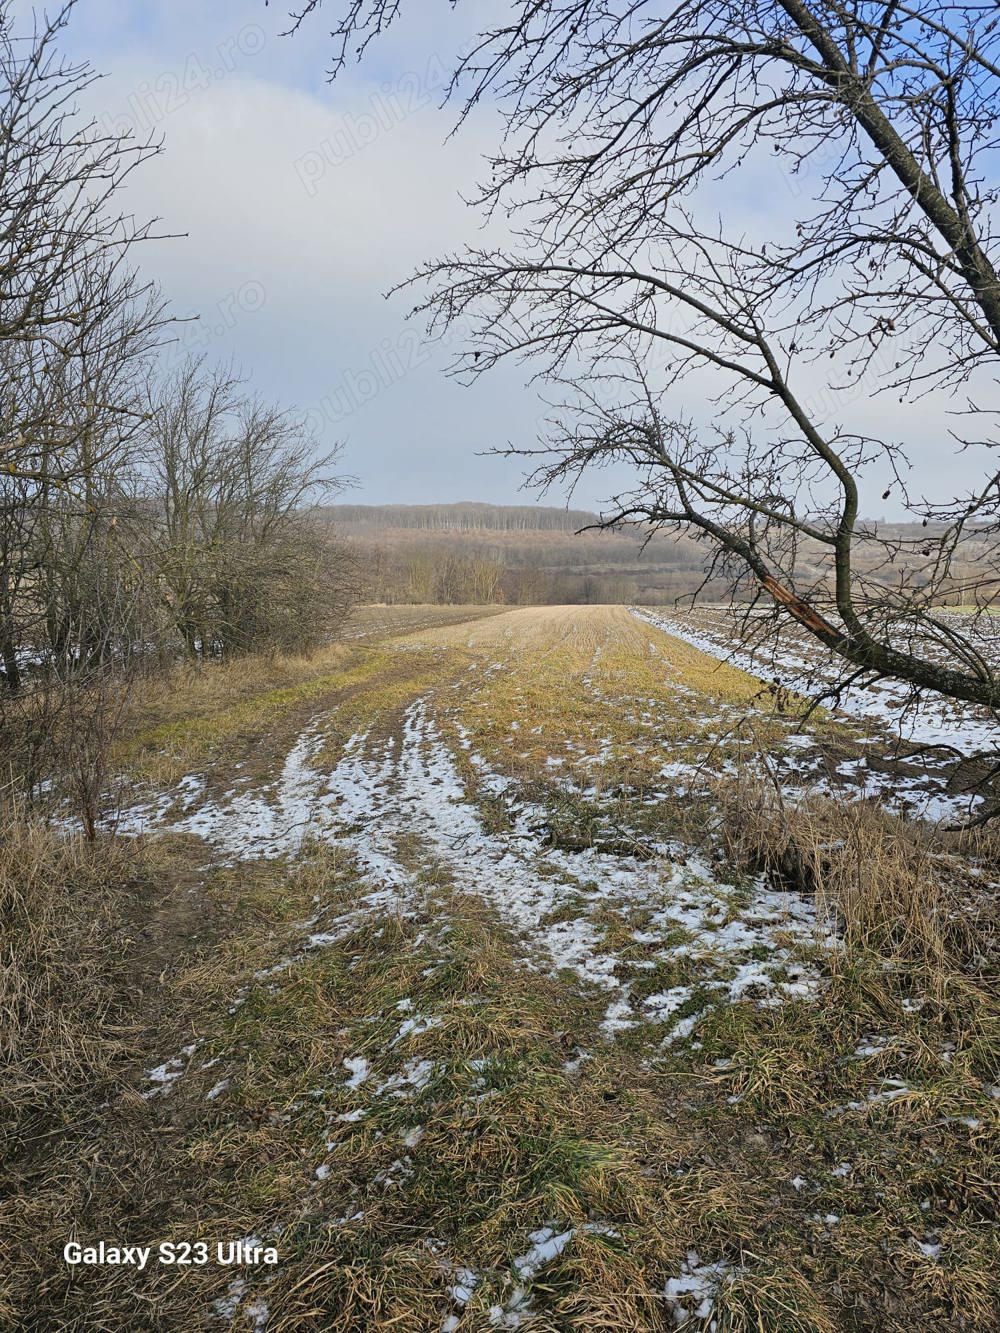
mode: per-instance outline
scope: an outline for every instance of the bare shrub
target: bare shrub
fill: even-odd
[[[300,651],[329,639],[355,597],[350,557],[325,528],[311,521],[311,502],[342,488],[346,481],[329,473],[339,450],[320,455],[315,439],[296,416],[245,392],[240,378],[230,368],[207,369],[201,360],[191,360],[151,394],[147,446],[152,476],[157,576],[178,637],[190,658],[203,659],[268,649]]]

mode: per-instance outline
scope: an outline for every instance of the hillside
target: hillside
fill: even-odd
[[[367,599],[382,602],[503,602],[509,604],[565,604],[625,602],[671,603],[678,597],[697,593],[706,569],[703,551],[688,536],[659,534],[650,539],[639,528],[612,532],[586,531],[600,520],[594,512],[546,506],[499,506],[471,502],[445,505],[333,505],[321,512],[360,554]],[[718,598],[725,592],[723,581],[714,581],[705,592]]]
[[[730,600],[733,594],[728,579],[708,576],[710,550],[683,533],[664,530],[652,534],[639,525],[598,532],[598,513],[540,505],[505,506],[464,502],[426,505],[331,505],[319,512],[359,554],[364,600],[383,603],[622,604],[673,605],[680,597],[712,602]],[[904,547],[892,562],[872,542],[857,542],[855,566],[875,579],[896,582],[902,571],[916,588],[924,580],[922,544],[940,537],[944,527],[870,521],[864,528]],[[951,563],[951,582],[943,600],[963,604],[991,566],[991,540],[971,529],[956,547]],[[829,553],[816,543],[803,541],[797,554],[797,573],[802,581],[823,583]]]
[[[331,507],[339,524],[378,532],[388,530],[410,530],[444,532],[554,532],[573,533],[599,521],[595,512],[550,506],[522,505],[499,506],[481,502],[459,502],[450,504],[410,505],[362,505],[342,504]]]

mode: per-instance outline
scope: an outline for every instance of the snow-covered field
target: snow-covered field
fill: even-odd
[[[797,633],[786,632],[772,654],[745,648],[736,640],[728,613],[704,611],[690,614],[635,608],[634,613],[645,621],[719,659],[811,698],[836,683],[842,665],[820,645]],[[984,748],[996,742],[996,724],[980,709],[927,691],[914,699],[908,686],[898,681],[879,679],[843,690],[836,705],[853,718],[875,722],[903,741],[919,745],[948,745],[965,751]],[[983,646],[1000,660],[1000,638]]]
[[[336,944],[362,925],[391,915],[417,917],[427,902],[412,857],[436,869],[438,898],[452,894],[481,898],[510,932],[520,966],[552,976],[569,977],[600,1000],[599,1045],[640,1026],[647,1035],[651,1061],[678,1041],[691,1041],[709,1006],[736,1003],[773,1007],[792,997],[814,999],[824,983],[809,954],[837,948],[837,939],[811,900],[756,884],[749,888],[721,882],[701,858],[674,848],[650,860],[548,846],[539,832],[546,812],[517,798],[512,783],[473,751],[467,732],[438,723],[431,699],[419,696],[404,709],[395,733],[351,735],[333,766],[324,765],[322,719],[309,726],[290,749],[276,779],[253,791],[231,790],[217,800],[207,797],[204,783],[191,775],[157,801],[122,812],[120,827],[130,833],[158,830],[198,834],[222,863],[297,856],[311,838],[347,849],[361,877],[352,909],[303,921],[297,951],[255,976],[254,983],[274,986],[301,957]],[[336,1115],[331,1127],[357,1125],[382,1103],[407,1104],[441,1073],[432,1061],[405,1055],[406,1043],[444,1021],[403,999],[387,1054],[401,1047],[394,1074],[377,1079],[365,1054],[345,1057],[338,1083],[351,1108]],[[500,1302],[489,1310],[491,1327],[517,1329],[533,1313],[533,1281],[580,1234],[618,1235],[600,1222],[564,1228],[553,1218],[528,1235],[528,1248],[516,1257]],[[668,1282],[661,1296],[675,1320],[709,1310],[726,1265],[702,1265],[693,1250],[679,1277]],[[459,1266],[441,1256],[452,1312],[444,1317],[441,1330],[455,1330],[483,1275],[474,1258]],[[148,1071],[147,1098],[169,1095],[183,1075],[208,1068],[194,1043]],[[222,1321],[252,1316],[260,1329],[267,1326],[268,1304],[238,1279],[216,1309]],[[425,1127],[417,1121],[403,1134],[399,1157],[375,1180],[387,1190],[405,1188]],[[491,833],[461,775],[460,758],[472,764],[478,789],[506,802],[510,829]],[[635,994],[637,979],[664,964],[684,968],[684,982]],[[609,917],[626,930],[628,947],[604,940]],[[593,1055],[579,1046],[564,1068],[569,1075]],[[230,1082],[222,1078],[204,1095],[208,1102],[225,1095]],[[331,1168],[325,1160],[315,1170],[314,1185],[327,1180]],[[343,1225],[360,1221],[364,1213],[347,1208]],[[246,1002],[243,990],[231,1012]]]
[[[718,785],[751,777],[755,753],[779,787],[781,817],[810,790],[869,797],[917,814],[951,810],[941,775],[882,764],[892,721],[889,699],[849,698],[841,719],[804,724],[719,660],[732,657],[721,632],[623,608],[532,608],[415,632],[376,656],[377,670],[346,673],[282,711],[240,709],[233,732],[199,729],[186,750],[181,728],[152,732],[150,772],[187,775],[117,814],[119,832],[155,840],[154,863],[184,868],[161,907],[187,954],[162,973],[183,999],[182,1021],[154,1024],[131,1073],[141,1108],[182,1164],[191,1173],[190,1142],[207,1161],[197,1188],[249,1200],[235,1234],[281,1247],[273,1270],[222,1275],[204,1308],[221,1329],[293,1327],[297,1309],[331,1319],[349,1306],[357,1329],[379,1320],[446,1333],[556,1325],[567,1310],[628,1327],[711,1327],[752,1313],[755,1327],[801,1298],[802,1253],[828,1264],[821,1281],[859,1284],[842,1252],[860,1246],[866,1270],[892,1257],[941,1281],[969,1241],[956,1212],[936,1202],[966,1170],[996,1106],[996,1081],[956,1027],[936,1025],[936,993],[926,977],[859,956],[848,901],[777,890],[727,836],[723,818],[743,816]],[[909,1157],[918,1123],[938,1154],[914,1202]],[[893,1200],[878,1205],[879,1231],[868,1237],[873,1179]],[[801,688],[810,670],[789,656],[781,681]]]
[[[873,758],[852,760],[841,766],[838,777],[848,780],[834,788],[809,759],[811,740],[805,733],[797,739],[795,762],[784,761],[788,793],[792,799],[806,791],[852,790],[856,798],[874,798],[887,807],[934,822],[959,820],[978,810],[983,797],[950,792],[948,773],[955,756],[942,751],[914,753],[913,762],[920,772],[888,771],[877,761],[896,750],[907,754],[923,747],[946,746],[968,755],[995,747],[1000,740],[994,720],[981,709],[926,692],[917,696],[899,681],[877,680],[845,689],[836,700],[837,710],[867,730]],[[838,680],[838,662],[822,647],[793,632],[783,636],[772,653],[755,652],[739,643],[727,612],[702,610],[687,614],[633,608],[633,615],[713,657],[809,698],[818,698]]]

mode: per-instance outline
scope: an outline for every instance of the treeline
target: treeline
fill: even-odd
[[[295,414],[258,398],[232,370],[190,360],[166,369],[163,360],[173,341],[170,316],[153,287],[138,278],[133,256],[148,232],[119,209],[117,191],[155,148],[86,122],[76,108],[94,75],[60,59],[55,44],[70,10],[23,38],[12,33],[12,6],[0,2],[0,750],[5,760],[4,788],[30,796],[60,776],[92,836],[112,744],[138,680],[183,658],[201,661],[256,651],[304,651],[332,634],[351,596],[349,558],[309,507],[338,488],[329,457],[317,459],[316,442]]]
[[[321,511],[335,531],[351,542],[357,555],[364,600],[383,603],[506,604],[671,603],[684,596],[721,597],[727,587],[721,579],[707,581],[704,551],[692,538],[678,532],[654,534],[626,526],[613,531],[596,531],[597,515],[587,511],[537,505],[504,506],[472,502],[434,505],[331,505]]]
[[[410,549],[388,549],[377,546],[360,546],[358,564],[363,573],[365,600],[380,603],[440,604],[449,605],[533,604],[578,600],[567,596],[569,590],[548,571],[510,568],[499,551],[486,548],[464,551],[434,544]]]
[[[388,529],[448,532],[548,532],[573,533],[597,522],[597,516],[591,512],[546,506],[519,505],[499,506],[473,501],[447,504],[405,505],[365,505],[339,504],[330,508],[330,514],[338,523],[350,527],[377,531]]]
[[[643,550],[636,534],[593,533],[580,535],[537,530],[495,531],[486,542],[477,532],[419,532],[393,528],[365,536],[338,519],[337,530],[353,541],[365,601],[390,603],[489,604],[521,605],[618,603],[639,602],[664,605],[686,595],[722,596],[723,583],[712,579],[707,583],[702,553],[694,543],[682,538],[663,538]]]
[[[41,678],[136,667],[142,660],[207,659],[260,650],[300,651],[327,637],[343,613],[349,594],[347,554],[307,510],[310,493],[323,484],[330,458],[316,459],[315,443],[291,414],[248,394],[234,372],[193,361],[147,389],[129,414],[133,428],[111,436],[88,431],[56,451],[46,431],[0,479],[0,682],[12,693]]]
[[[750,600],[759,592],[752,580],[731,577],[725,569],[711,574],[709,549],[689,535],[675,530],[650,533],[648,528],[621,526],[611,531],[586,530],[595,515],[547,507],[513,506],[509,517],[505,506],[463,504],[432,506],[329,506],[321,512],[357,550],[365,600],[384,603],[519,604],[631,603],[669,606],[679,599]],[[953,554],[951,579],[941,581],[941,601],[965,604],[984,575],[978,533],[963,534]],[[805,539],[799,552],[800,571],[819,585],[832,582],[827,549]],[[874,579],[885,577],[876,543],[860,541],[855,554],[858,568]],[[919,548],[921,525],[894,525],[913,543]],[[912,565],[910,577],[920,579],[920,557],[900,555],[899,566]]]

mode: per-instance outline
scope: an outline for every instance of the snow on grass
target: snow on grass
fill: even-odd
[[[913,698],[908,687],[895,680],[877,680],[843,690],[836,707],[856,720],[875,723],[889,741],[909,746],[952,746],[961,751],[976,751],[992,745],[996,724],[980,709],[928,692]],[[838,680],[839,661],[800,636],[785,635],[768,658],[735,644],[729,621],[697,627],[688,620],[632,607],[633,616],[719,660],[758,676],[777,675],[784,687],[812,698]],[[810,792],[821,794],[843,793],[847,789],[859,799],[876,798],[889,807],[934,822],[967,816],[983,798],[946,792],[947,777],[933,770],[930,756],[923,761],[929,770],[920,774],[886,773],[871,769],[865,758],[843,761],[837,768],[838,786],[819,774],[800,786],[786,785],[784,791],[791,800]],[[806,753],[814,744],[808,736],[788,736],[785,744]]]
[[[766,889],[761,881],[748,896],[719,881],[697,857],[643,861],[589,849],[568,851],[542,844],[546,811],[504,798],[513,827],[502,833],[487,832],[476,805],[468,798],[455,761],[423,699],[418,699],[404,712],[402,737],[378,742],[360,733],[349,740],[332,772],[325,773],[314,763],[323,738],[313,727],[294,744],[276,781],[258,792],[202,802],[168,827],[201,834],[228,860],[295,854],[307,836],[334,840],[351,850],[365,885],[351,910],[331,921],[305,923],[308,932],[300,950],[256,979],[282,972],[310,949],[329,946],[378,913],[414,911],[421,894],[416,874],[399,860],[399,845],[416,840],[427,860],[446,870],[457,891],[485,898],[520,940],[522,962],[553,974],[569,971],[586,984],[610,993],[603,1034],[609,1038],[641,1021],[667,1021],[688,996],[673,995],[671,1008],[632,1004],[628,987],[641,963],[631,964],[619,941],[613,947],[605,942],[609,919],[643,915],[643,926],[629,929],[646,967],[688,959],[694,986],[716,992],[719,998],[774,1003],[785,997],[815,993],[819,976],[797,957],[802,945],[831,940],[807,899]],[[425,1031],[440,1020],[409,1014],[401,1019],[395,1041]],[[470,756],[485,788],[497,793],[506,789],[479,756]]]
[[[118,833],[133,835],[164,827],[201,836],[218,850],[223,864],[244,859],[269,859],[298,851],[313,822],[316,799],[323,786],[323,775],[310,764],[323,739],[311,729],[301,736],[287,756],[279,778],[255,791],[238,793],[234,789],[218,799],[204,799],[204,780],[191,776],[183,778],[171,792],[159,796],[154,802],[136,805],[121,812],[114,822]],[[178,804],[185,814],[166,823],[166,815]]]
[[[371,1071],[368,1060],[363,1057],[349,1057],[343,1061],[344,1066],[349,1072],[351,1076],[345,1083],[345,1087],[351,1089],[359,1087],[369,1076]]]
[[[513,1264],[515,1270],[522,1281],[527,1281],[533,1278],[541,1268],[559,1256],[572,1239],[574,1232],[572,1228],[557,1233],[552,1226],[546,1226],[528,1235],[531,1246],[526,1253],[514,1259]]]
[[[447,1291],[452,1300],[457,1304],[464,1305],[470,1301],[479,1279],[475,1271],[468,1268],[460,1267],[453,1270],[453,1283],[447,1287]]]
[[[173,1057],[162,1064],[146,1071],[148,1079],[154,1086],[142,1095],[147,1099],[170,1090],[177,1079],[184,1072],[185,1062],[177,1057]]]
[[[614,1227],[598,1222],[588,1222],[579,1227],[560,1228],[556,1222],[550,1222],[528,1235],[529,1248],[511,1261],[511,1273],[503,1278],[507,1293],[502,1303],[491,1306],[487,1315],[490,1327],[502,1329],[518,1329],[529,1314],[532,1302],[532,1284],[545,1268],[560,1257],[578,1231],[591,1235],[618,1238],[620,1234]],[[455,1265],[441,1260],[441,1268],[450,1281],[447,1291],[453,1302],[461,1308],[469,1303],[483,1276],[476,1267]],[[442,1329],[456,1329],[460,1322],[457,1315],[446,1316]]]
[[[817,975],[797,958],[795,948],[826,936],[817,924],[813,903],[795,895],[772,892],[759,883],[746,901],[736,904],[733,888],[719,883],[699,859],[645,862],[588,849],[567,851],[541,845],[537,830],[545,812],[508,802],[513,828],[501,834],[486,832],[476,807],[468,800],[456,764],[423,700],[418,700],[405,711],[402,746],[350,746],[328,782],[339,816],[347,825],[341,834],[369,876],[399,881],[407,876],[394,857],[400,836],[416,836],[433,862],[447,869],[457,890],[485,898],[523,941],[525,962],[552,972],[568,969],[586,983],[616,993],[606,1023],[606,1036],[633,1024],[641,1017],[631,1008],[620,972],[630,969],[620,950],[604,945],[605,924],[594,917],[644,910],[648,918],[641,933],[633,932],[648,963],[688,957],[700,983],[732,998],[778,998],[815,992]],[[353,817],[362,805],[367,818]],[[680,926],[686,942],[676,943]],[[480,759],[479,771],[491,776]]]
[[[394,1045],[410,1037],[420,1035],[440,1025],[443,1020],[438,1016],[417,1015],[403,1020],[400,1025],[397,1033],[389,1045]]]
[[[179,1055],[170,1058],[159,1065],[145,1071],[147,1079],[152,1086],[141,1095],[147,1101],[155,1096],[169,1093],[176,1082],[187,1069],[191,1058],[199,1043],[195,1042],[182,1048]]]
[[[400,1071],[378,1086],[375,1092],[376,1096],[388,1095],[395,1098],[404,1098],[413,1096],[417,1092],[422,1091],[430,1081],[435,1067],[433,1061],[426,1059],[412,1059],[402,1066]]]
[[[625,1031],[636,1026],[638,1020],[626,994],[612,1000],[606,1009],[605,1016],[600,1025],[600,1031],[606,1040],[613,1040],[618,1033]]]
[[[703,1263],[697,1251],[690,1250],[678,1276],[668,1279],[664,1291],[666,1302],[676,1325],[681,1326],[693,1320],[699,1320],[706,1325],[713,1314],[716,1294],[732,1268],[723,1261],[708,1264]]]
[[[310,762],[322,742],[321,736],[308,732],[302,735],[287,756],[281,774],[274,784],[257,792],[233,794],[219,802],[207,801],[173,826],[176,831],[200,834],[225,856],[233,859],[268,858],[298,851],[312,824],[316,797],[323,779]]]
[[[270,1318],[270,1312],[267,1302],[260,1296],[247,1300],[248,1286],[246,1279],[238,1276],[229,1285],[225,1296],[213,1301],[213,1309],[216,1317],[227,1323],[232,1323],[238,1312],[242,1311],[249,1323],[244,1323],[242,1327],[249,1327],[255,1333],[264,1333]]]
[[[228,1286],[226,1295],[214,1301],[213,1306],[215,1312],[219,1318],[228,1322],[232,1321],[244,1298],[247,1290],[247,1281],[241,1277],[237,1277]]]
[[[689,997],[689,988],[685,986],[676,986],[664,992],[647,996],[643,1002],[647,1017],[654,1021],[664,1021],[684,1004]]]
[[[161,823],[174,802],[172,794],[159,796],[155,802],[132,806],[120,812],[112,821],[114,830],[123,836],[136,836],[149,831]],[[66,820],[67,827],[78,827],[78,821]]]

